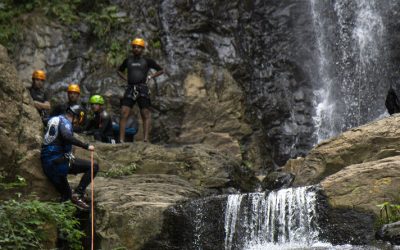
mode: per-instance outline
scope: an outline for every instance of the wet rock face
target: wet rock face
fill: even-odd
[[[375,238],[374,222],[375,218],[372,214],[363,213],[355,210],[345,209],[340,209],[324,208],[319,210],[322,212],[319,217],[321,228],[320,240],[325,240],[335,245],[342,245],[347,244],[362,245],[371,244]]]
[[[164,217],[163,226],[159,234],[155,237],[147,242],[142,249],[163,249],[167,250],[190,249],[194,249],[198,248],[205,249],[224,249],[224,239],[225,235],[223,210],[225,210],[226,196],[218,196],[218,197],[194,200],[189,202],[184,202],[171,207],[164,211]]]
[[[29,193],[34,192],[45,200],[55,196],[55,190],[49,187],[49,183],[43,173],[40,162],[40,148],[42,137],[43,126],[39,114],[33,105],[33,102],[27,90],[18,78],[16,70],[8,56],[5,48],[0,45],[0,145],[0,175],[7,178],[5,180],[15,180],[15,176],[19,175],[23,177],[27,180],[27,186],[20,190],[21,193]],[[3,196],[12,195],[12,192],[2,192],[0,198],[6,198]]]
[[[310,23],[308,15],[299,15],[309,10],[307,1],[272,1],[267,2],[239,1],[212,1],[205,0],[194,3],[187,1],[143,1],[139,4],[122,1],[110,1],[120,7],[119,14],[131,20],[111,34],[117,41],[127,45],[134,35],[143,36],[149,43],[147,55],[155,59],[165,68],[166,74],[151,84],[152,102],[155,109],[153,115],[152,142],[193,143],[210,141],[207,137],[209,133],[223,134],[224,139],[229,134],[228,140],[239,142],[244,159],[255,162],[255,169],[264,169],[283,164],[289,157],[305,153],[313,143],[311,116],[311,89],[308,77],[310,56],[308,52],[313,43],[307,42],[312,36],[305,27]],[[115,73],[116,67],[110,67],[106,60],[106,48],[100,49],[88,34],[87,26],[78,28],[80,35],[78,41],[72,38],[68,27],[55,24],[39,17],[26,17],[34,24],[32,30],[26,32],[24,48],[16,54],[18,68],[25,83],[30,81],[30,71],[34,68],[43,68],[49,73],[48,88],[57,102],[66,100],[65,90],[70,81],[81,84],[83,101],[87,101],[91,94],[100,93],[106,96],[107,107],[115,116],[119,116],[119,99],[122,95],[124,82],[119,79]],[[187,88],[196,78],[201,80],[202,88],[188,93]],[[131,52],[126,45],[126,55]],[[158,42],[162,45],[158,48],[154,45]]]
[[[193,64],[194,60],[204,62],[208,64],[217,64],[227,68],[239,83],[244,91],[247,115],[258,122],[253,123],[253,130],[263,130],[262,141],[266,143],[273,162],[279,165],[283,164],[289,157],[305,153],[313,144],[312,131],[311,85],[307,78],[309,62],[312,58],[307,53],[312,45],[302,38],[313,36],[302,27],[310,24],[310,20],[303,14],[307,12],[308,5],[306,1],[262,2],[201,1],[194,4],[165,1],[160,8],[160,16],[164,29],[169,31],[163,35],[163,40],[168,52],[168,63],[173,65],[172,75],[178,76],[182,69],[191,70],[186,66]]]
[[[395,245],[399,245],[400,243],[400,222],[394,222],[396,223],[392,223],[384,225],[377,233],[378,238],[384,240],[384,241],[388,241],[392,244]]]

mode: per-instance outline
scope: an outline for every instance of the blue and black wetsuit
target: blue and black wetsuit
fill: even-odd
[[[67,179],[67,174],[73,174],[84,173],[76,190],[75,190],[78,194],[83,195],[87,187],[90,183],[91,169],[91,165],[90,161],[79,159],[74,159],[72,152],[72,145],[78,146],[82,148],[88,149],[89,145],[80,141],[73,136],[73,127],[71,122],[67,118],[62,115],[58,116],[52,117],[48,122],[41,151],[41,157],[42,167],[45,174],[61,195],[61,200],[66,201],[71,198],[72,192]],[[95,162],[94,167],[94,176],[98,172],[99,166]]]

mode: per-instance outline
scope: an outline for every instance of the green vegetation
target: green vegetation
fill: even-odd
[[[137,166],[135,163],[131,163],[131,164],[126,166],[120,167],[114,167],[104,173],[100,173],[98,174],[99,176],[108,177],[115,178],[113,177],[127,176],[132,174],[136,172]]]
[[[64,238],[68,242],[70,249],[82,249],[81,244],[81,239],[84,235],[79,229],[79,223],[75,217],[76,208],[69,202],[63,203],[45,202],[41,202],[32,197],[29,199],[15,199],[0,201],[0,249],[44,249],[44,245],[49,239],[49,237],[54,237],[54,231],[58,227],[60,236]],[[0,191],[17,187],[21,187],[25,182],[24,178],[18,177],[15,182],[8,183],[4,183],[4,178],[0,176]],[[53,236],[49,236],[52,231]]]
[[[107,60],[108,64],[112,67],[114,67],[120,64],[124,59],[126,55],[126,51],[125,46],[121,43],[117,41],[112,41],[110,46],[107,48],[109,48],[106,53],[107,53]]]
[[[380,207],[380,223],[382,224],[386,224],[395,222],[400,221],[400,205],[398,204],[392,204],[389,202],[384,202],[383,204],[379,204],[378,207]]]
[[[32,3],[24,5],[14,4],[14,1],[10,0],[5,0],[0,3],[0,44],[1,44],[10,49],[14,49],[15,43],[22,38],[21,33],[21,29],[22,25],[18,22],[13,21],[17,18],[22,14],[32,11],[33,7]]]
[[[80,33],[74,25],[80,23],[85,23],[90,29],[91,33],[99,48],[110,48],[107,50],[107,58],[112,66],[115,66],[116,60],[126,55],[125,54],[124,46],[121,46],[121,43],[115,42],[115,37],[111,35],[112,31],[120,29],[127,21],[126,17],[118,15],[118,6],[110,4],[108,0],[54,0],[50,1],[44,0],[27,0],[21,1],[5,0],[0,3],[0,43],[11,51],[15,49],[16,44],[22,39],[23,29],[24,22],[20,22],[19,18],[25,14],[32,13],[43,13],[50,18],[55,19],[64,24],[70,27],[71,38],[76,42],[80,37]]]

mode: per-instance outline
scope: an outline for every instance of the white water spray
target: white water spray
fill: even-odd
[[[225,249],[264,249],[268,245],[294,244],[298,246],[310,246],[318,241],[318,231],[316,205],[316,194],[312,187],[295,188],[283,189],[278,191],[274,191],[268,194],[264,193],[256,193],[231,195],[228,197],[225,215]]]

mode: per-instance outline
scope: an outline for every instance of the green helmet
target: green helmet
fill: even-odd
[[[98,95],[93,95],[92,97],[91,95],[90,101],[89,99],[90,104],[98,104],[102,105],[104,104],[104,100],[102,96]]]

